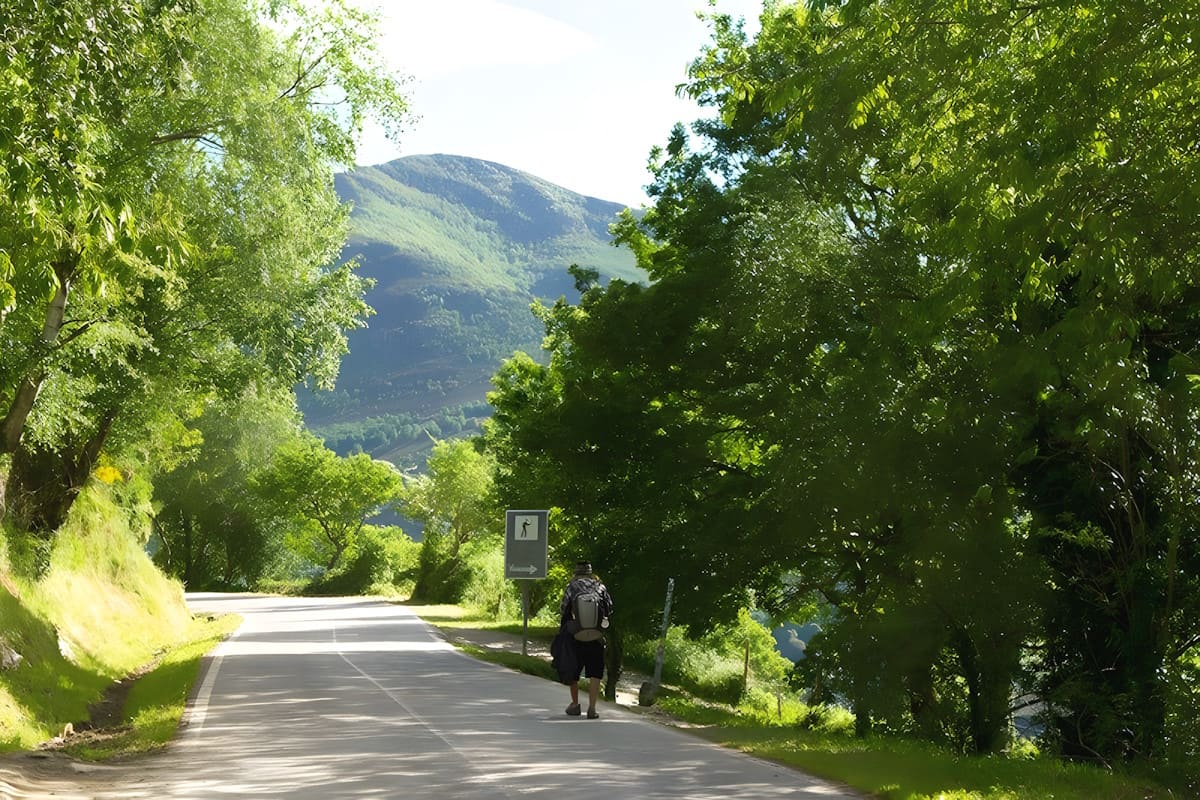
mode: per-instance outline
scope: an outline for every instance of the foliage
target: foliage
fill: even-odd
[[[686,626],[673,625],[668,630],[664,645],[662,678],[664,683],[677,685],[699,698],[733,705],[764,693],[773,698],[777,692],[786,690],[786,680],[791,663],[779,654],[770,631],[754,618],[747,609],[740,609],[735,622],[716,626],[699,637],[693,637]],[[657,656],[658,640],[633,636],[625,641],[625,658],[632,666],[651,673]]]
[[[192,591],[254,587],[279,559],[283,543],[277,519],[251,490],[252,477],[270,460],[276,448],[296,437],[299,423],[292,397],[281,392],[261,394],[251,391],[236,399],[221,403],[213,399],[197,408],[198,414],[174,448],[177,461],[154,480],[159,501],[154,520],[154,556],[156,564]]]
[[[459,602],[468,607],[483,610],[496,619],[522,617],[519,590],[514,582],[508,579],[504,572],[504,557],[503,540],[496,535],[474,538],[465,545],[462,552],[463,562],[468,576],[461,591]]]
[[[931,348],[925,368],[956,392],[925,390],[962,439],[974,416],[975,440],[1002,443],[988,486],[1011,487],[1030,514],[1034,539],[1023,544],[1043,564],[1055,595],[1044,604],[1041,689],[1051,702],[1049,720],[1062,752],[1078,757],[1157,758],[1165,743],[1162,669],[1176,665],[1179,645],[1196,635],[1189,609],[1197,598],[1182,583],[1196,546],[1183,534],[1195,474],[1195,406],[1189,380],[1196,346],[1194,302],[1196,241],[1184,218],[1194,206],[1196,157],[1177,137],[1196,115],[1186,100],[1196,80],[1186,39],[1192,15],[1170,4],[1150,3],[1120,15],[1100,4],[982,8],[968,14],[952,3],[913,3],[828,8],[772,16],[751,51],[728,28],[695,67],[695,91],[721,107],[731,149],[763,154],[768,143],[783,155],[770,166],[790,174],[810,199],[845,212],[863,261],[891,279],[895,344]],[[955,383],[938,375],[954,364],[975,363],[981,370],[955,368]]]
[[[472,578],[464,551],[464,545],[496,528],[499,516],[491,494],[493,462],[491,456],[482,452],[468,439],[436,442],[429,457],[426,474],[406,478],[398,507],[403,514],[424,524],[419,570],[414,597],[427,602],[459,602]]]
[[[385,527],[367,525],[362,530],[352,556],[339,568],[322,573],[305,587],[303,595],[411,595],[421,546],[409,538],[400,528],[392,526]]]
[[[778,653],[775,641],[769,629],[753,617],[749,609],[739,609],[736,623],[716,626],[703,636],[704,643],[726,656],[743,658],[747,672],[755,686],[773,690],[783,688],[792,663]]]
[[[733,619],[747,586],[772,613],[820,602],[831,609],[819,654],[855,712],[857,731],[908,730],[979,753],[1004,749],[1014,685],[1044,700],[1051,748],[1068,757],[1155,761],[1186,734],[1165,699],[1197,634],[1195,482],[1199,474],[1194,376],[1197,352],[1196,149],[1189,147],[1196,69],[1188,44],[1194,14],[1169,3],[1147,3],[1125,14],[1096,1],[1061,5],[903,1],[769,5],[753,42],[728,17],[714,17],[714,42],[693,65],[688,91],[719,114],[694,126],[695,142],[680,127],[654,156],[654,207],[640,220],[626,216],[617,231],[652,279],[651,286],[583,283],[580,301],[542,309],[549,364],[514,356],[496,374],[487,440],[497,457],[500,496],[561,505],[558,537],[611,569],[635,630],[649,632],[658,587],[676,576],[678,620],[694,627]]]
[[[329,572],[336,570],[345,560],[355,561],[363,545],[371,541],[363,535],[367,520],[397,499],[401,490],[401,476],[393,466],[361,454],[341,458],[306,433],[284,443],[276,450],[269,465],[252,477],[251,485],[255,495],[285,527],[285,538],[290,548],[303,558]],[[372,564],[378,556],[371,556],[359,566],[367,572],[361,576],[368,584],[375,579]]]
[[[251,0],[204,0],[196,2],[11,3],[0,30],[0,104],[14,113],[0,150],[0,241],[4,242],[0,293],[7,297],[1,330],[0,405],[5,411],[0,449],[14,457],[6,479],[7,513],[45,538],[53,534],[104,452],[137,447],[173,417],[186,417],[197,395],[227,398],[258,382],[287,388],[308,375],[323,385],[333,384],[347,329],[361,324],[368,310],[361,299],[367,285],[349,266],[334,263],[345,234],[345,212],[332,189],[332,168],[353,162],[353,141],[367,112],[396,121],[404,101],[372,50],[370,19],[339,1],[310,8],[300,2],[258,3]]]
[[[687,629],[681,626],[670,626],[665,640],[662,673],[662,683],[677,685],[700,698],[728,704],[736,704],[744,691],[742,663],[740,657],[716,651],[710,645],[689,637]],[[625,661],[632,667],[647,673],[653,673],[658,644],[657,640],[646,639],[635,635],[627,635],[625,639]]]

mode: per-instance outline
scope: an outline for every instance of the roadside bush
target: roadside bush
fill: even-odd
[[[557,627],[560,621],[560,605],[563,589],[573,575],[573,566],[551,559],[547,572],[547,579],[530,582],[530,606],[531,620],[536,619],[539,623]]]
[[[752,687],[746,690],[738,709],[741,714],[759,724],[766,726],[793,726],[802,725],[813,712],[811,708],[802,703],[793,696],[782,692],[775,692],[759,687]]]
[[[741,609],[736,621],[731,624],[719,625],[703,637],[701,643],[730,659],[742,663],[744,673],[747,662],[749,669],[747,689],[756,686],[768,689],[772,692],[781,691],[786,684],[787,677],[793,666],[792,662],[780,655],[776,648],[776,643],[769,629],[754,618],[748,609]]]
[[[361,532],[356,547],[343,568],[326,573],[312,581],[305,591],[315,595],[403,594],[410,591],[414,582],[420,545],[414,542],[398,527],[366,526]]]
[[[413,541],[401,528],[394,526],[379,527],[371,526],[364,530],[365,543],[372,549],[376,563],[372,575],[373,581],[369,589],[372,594],[394,593],[409,596],[415,584],[421,547],[420,543]]]
[[[464,592],[468,576],[460,555],[455,552],[455,543],[449,534],[426,527],[418,559],[417,575],[413,591],[413,599],[428,603],[458,603]]]
[[[459,601],[462,605],[496,619],[517,617],[521,615],[519,589],[504,576],[504,565],[503,541],[498,536],[486,536],[473,539],[464,545],[461,552],[465,575]]]
[[[854,735],[855,729],[855,716],[849,709],[836,705],[808,706],[808,712],[799,723],[800,727],[821,733],[832,735],[850,737]]]
[[[743,693],[743,669],[740,661],[715,650],[708,644],[688,638],[686,627],[674,626],[668,630],[664,649],[663,682],[676,684],[698,697],[732,705],[737,705]]]

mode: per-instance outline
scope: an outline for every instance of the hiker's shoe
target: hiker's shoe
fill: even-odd
[[[600,715],[595,709],[589,709],[586,715],[588,719],[598,719]]]
[[[577,703],[572,703],[566,708],[565,713],[570,716],[581,716],[581,706]]]

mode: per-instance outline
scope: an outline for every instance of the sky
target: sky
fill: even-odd
[[[664,144],[675,122],[690,122],[707,112],[676,95],[675,87],[686,79],[686,68],[709,39],[708,27],[695,14],[708,8],[706,0],[360,0],[381,12],[381,51],[393,69],[411,78],[405,89],[415,118],[395,144],[374,127],[368,129],[359,145],[358,164],[380,164],[406,155],[447,153],[497,162],[529,173],[579,193],[636,207],[648,203],[643,187],[651,180],[645,166],[652,146]],[[762,0],[716,0],[716,10],[747,19],[747,31],[755,31]]]

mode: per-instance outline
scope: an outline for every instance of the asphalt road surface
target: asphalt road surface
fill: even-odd
[[[628,798],[692,798],[699,800],[746,798],[858,799],[851,791],[791,770],[724,749],[605,702],[599,720],[565,716],[566,687],[478,661],[456,651],[407,608],[379,601],[349,598],[324,599],[198,594],[188,596],[193,610],[241,613],[245,624],[211,655],[179,739],[165,752],[132,765],[106,766],[89,774],[86,790],[56,792],[55,797],[142,798],[488,798],[543,797],[566,800],[624,800]]]

